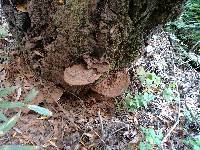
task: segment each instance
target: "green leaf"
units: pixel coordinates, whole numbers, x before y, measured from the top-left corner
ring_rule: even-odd
[[[146,149],[148,149],[152,150],[152,149],[156,144],[157,146],[161,144],[162,139],[163,135],[161,131],[158,132],[158,135],[153,128],[148,128],[140,127],[141,131],[144,133],[145,137]]]
[[[6,27],[2,26],[0,28],[0,37],[3,37],[7,35],[8,33],[8,29]]]
[[[148,78],[147,77],[146,82],[147,87],[151,87],[153,83],[154,82],[150,79]]]
[[[143,104],[146,110],[147,107],[147,104],[149,104],[145,101],[143,101]]]
[[[150,94],[146,92],[145,92],[143,96],[144,101],[150,102],[151,101],[155,99],[155,97],[151,92]]]
[[[130,100],[129,103],[130,106],[134,106],[134,104],[135,104],[133,100]]]
[[[0,88],[0,98],[8,96],[8,95],[13,93],[17,88],[16,86],[11,86],[13,87]]]
[[[139,67],[137,70],[137,75],[142,76],[146,75],[145,74],[145,71],[143,67]]]
[[[176,87],[176,83],[172,82],[174,83],[170,83],[169,86],[170,88],[175,89]]]
[[[36,97],[39,92],[34,89],[33,88],[25,98],[25,102],[31,102],[35,97],[36,99]]]
[[[5,109],[19,108],[21,108],[25,106],[25,104],[21,102],[14,102],[4,101],[0,101],[0,108]]]
[[[190,137],[185,139],[183,142],[188,145],[192,147],[193,149],[194,150],[199,150],[200,148],[200,137],[199,136],[196,138]]]
[[[200,146],[196,145],[193,145],[193,150],[200,150]]]
[[[161,78],[157,76],[156,77],[154,80],[154,84],[157,86],[159,86],[161,83]]]
[[[167,88],[163,91],[163,97],[166,101],[171,102],[175,97],[171,88],[169,87]]]
[[[161,131],[159,131],[158,136],[159,139],[162,139],[163,137],[163,135]]]
[[[32,146],[28,145],[23,146],[25,145],[3,145],[5,146],[0,146],[0,150],[35,150],[40,149],[36,146]]]
[[[137,93],[139,94],[136,94],[134,98],[136,106],[136,109],[142,106],[143,96],[141,93]]]
[[[161,139],[157,137],[154,138],[154,142],[156,145],[160,145],[161,143]]]
[[[22,111],[19,112],[14,116],[10,119],[2,124],[0,127],[0,134],[3,134],[8,131],[14,126],[15,126],[16,123],[20,116],[21,112]]]
[[[3,121],[7,121],[8,119],[1,111],[0,114],[0,122],[2,120]]]
[[[42,115],[48,116],[52,116],[53,115],[52,112],[45,108],[35,105],[27,105],[27,106],[29,109],[34,111]]]
[[[140,125],[140,128],[144,134],[145,133],[147,132],[147,129],[141,126]]]
[[[154,76],[154,73],[148,73],[147,75],[147,79],[152,80],[153,80]]]
[[[146,147],[144,142],[140,142],[140,150],[146,150]]]

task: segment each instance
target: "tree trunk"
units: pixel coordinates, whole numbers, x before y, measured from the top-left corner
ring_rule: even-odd
[[[39,76],[46,80],[54,82],[57,85],[67,90],[76,89],[86,89],[90,88],[97,92],[107,96],[113,97],[118,95],[128,86],[129,82],[127,75],[123,69],[141,55],[145,39],[153,28],[155,28],[158,24],[162,24],[175,17],[180,13],[181,4],[184,0],[70,0],[66,1],[60,0],[3,0],[3,8],[12,33],[20,43],[20,57],[24,58],[26,64]]]

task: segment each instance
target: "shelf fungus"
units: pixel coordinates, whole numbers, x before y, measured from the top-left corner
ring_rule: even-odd
[[[119,71],[115,73],[110,75],[105,79],[102,82],[98,83],[92,87],[92,90],[98,93],[107,97],[116,97],[122,94],[128,87],[130,83],[130,79],[128,74],[124,71]]]
[[[94,70],[96,69],[89,69],[83,65],[81,64],[77,64],[79,65],[74,65],[71,67],[66,68],[64,72],[64,81],[70,85],[87,85],[93,83],[97,80],[99,79],[102,74],[99,73]]]

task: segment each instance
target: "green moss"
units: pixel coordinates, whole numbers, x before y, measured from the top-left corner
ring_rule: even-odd
[[[70,10],[71,12],[72,17],[73,15],[74,20],[76,20],[79,25],[88,24],[89,22],[89,7],[88,9],[89,3],[91,1],[87,0],[71,0],[69,3]]]

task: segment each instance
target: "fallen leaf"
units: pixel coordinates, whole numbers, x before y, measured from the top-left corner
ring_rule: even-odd
[[[18,11],[23,12],[27,12],[27,4],[19,4],[21,5],[17,5],[16,8]]]

